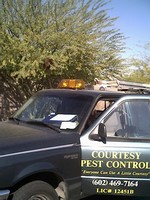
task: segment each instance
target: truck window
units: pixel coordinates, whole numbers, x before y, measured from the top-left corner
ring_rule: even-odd
[[[104,122],[106,126],[107,132],[108,137],[116,137],[114,136],[122,137],[126,137],[145,138],[150,138],[150,102],[147,100],[131,100],[127,102],[125,102],[115,109],[104,121]]]
[[[28,123],[35,122],[33,123],[43,122],[43,123],[55,126],[60,129],[64,129],[68,131],[75,129],[81,122],[87,114],[92,100],[91,96],[74,95],[73,93],[69,94],[59,94],[61,95],[51,94],[47,93],[47,94],[36,95],[32,97],[15,113],[14,117],[23,122]],[[68,123],[71,122],[73,123]]]
[[[132,118],[131,119],[131,124],[136,128],[136,132],[135,137],[148,137],[149,139],[150,135],[150,102],[148,101],[142,101],[140,102],[130,102],[129,107],[131,114]]]
[[[95,120],[107,109],[112,102],[113,102],[115,101],[110,101],[106,100],[102,99],[104,100],[99,100],[96,104],[90,115],[85,128],[87,128],[92,125]]]

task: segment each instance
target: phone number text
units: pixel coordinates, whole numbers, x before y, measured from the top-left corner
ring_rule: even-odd
[[[96,186],[113,186],[117,187],[121,186],[128,187],[138,187],[138,181],[121,180],[112,180],[98,179],[94,179],[93,181],[92,179],[92,184]]]

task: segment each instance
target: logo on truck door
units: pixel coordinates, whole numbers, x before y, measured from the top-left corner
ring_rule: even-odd
[[[123,152],[115,151],[110,151],[86,150],[86,153],[84,157],[85,158],[81,160],[82,176],[83,180],[87,180],[82,182],[88,187],[90,183],[94,187],[91,187],[94,192],[97,193],[106,194],[133,195],[137,194],[137,193],[140,183],[141,180],[149,179],[150,177],[150,162],[147,161],[144,154],[142,152],[138,151],[133,152],[131,151],[121,151]],[[87,154],[88,151],[89,154]]]
[[[140,152],[112,152],[96,151],[92,151],[91,154],[91,159],[86,159],[81,161],[82,173],[82,174],[89,175],[109,175],[117,175],[115,174],[122,176],[142,176],[142,177],[150,175],[150,163],[147,161],[142,161],[142,153]],[[137,169],[141,171],[137,172]]]

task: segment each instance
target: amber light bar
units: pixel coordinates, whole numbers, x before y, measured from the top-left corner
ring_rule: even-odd
[[[58,88],[67,89],[84,89],[85,87],[85,82],[81,79],[64,79],[59,83]]]

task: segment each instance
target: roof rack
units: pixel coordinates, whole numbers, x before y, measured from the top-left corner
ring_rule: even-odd
[[[135,93],[138,94],[136,93],[141,94],[150,94],[150,89],[144,88],[127,88],[129,89],[125,88],[127,89],[118,89],[118,91],[124,92],[128,92]]]
[[[146,84],[133,82],[122,81],[118,81],[118,91],[130,92],[134,93],[145,94],[149,94],[150,92],[150,84]]]
[[[99,80],[101,81],[97,82],[98,87],[96,87],[100,90],[105,90],[114,91],[129,92],[143,94],[150,94],[150,84],[139,83],[135,82],[121,81],[118,80],[112,81]]]

